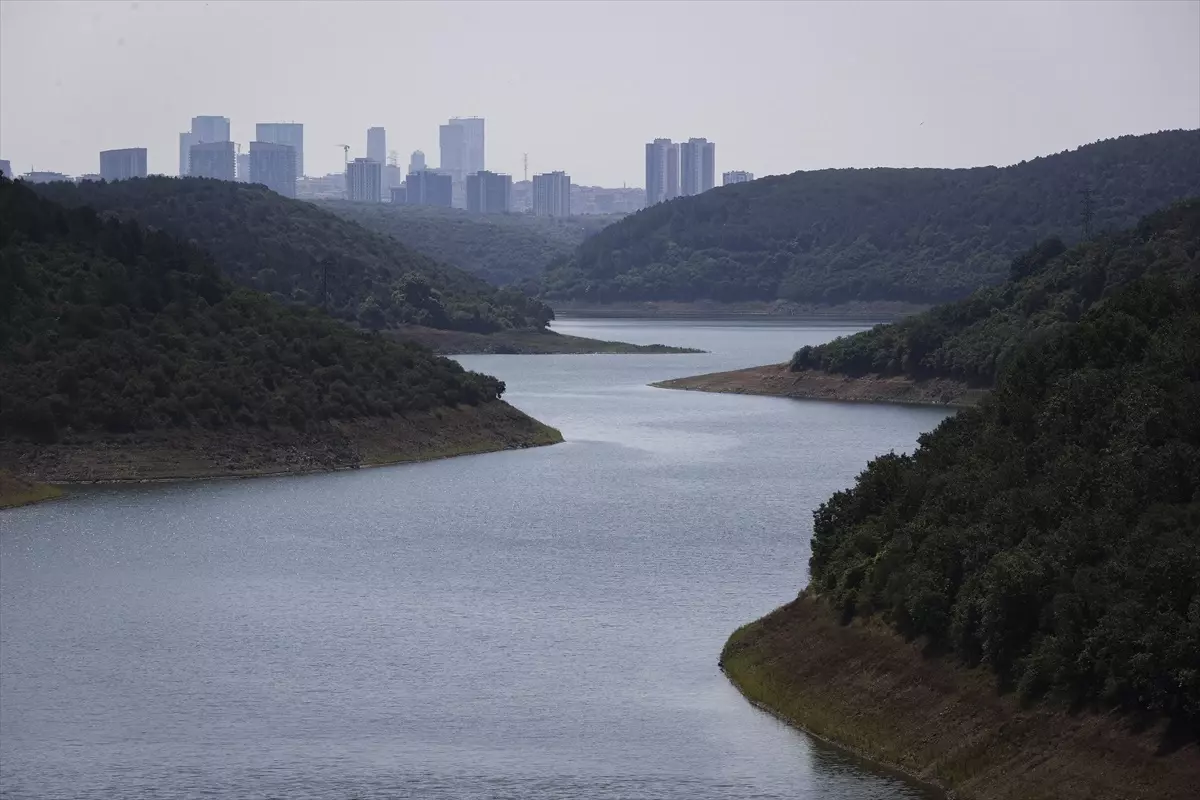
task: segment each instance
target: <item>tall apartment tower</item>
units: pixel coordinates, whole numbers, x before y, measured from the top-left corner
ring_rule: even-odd
[[[426,169],[426,161],[425,154],[420,150],[416,150],[411,154],[408,169],[408,173],[412,173],[419,172]]]
[[[439,139],[441,154],[441,170],[450,174],[456,186],[456,195],[460,194],[468,176],[485,170],[485,122],[483,118],[475,117],[464,118],[456,117],[450,119],[447,124],[440,126]]]
[[[367,129],[367,144],[366,148],[367,158],[374,161],[378,161],[381,164],[386,164],[387,159],[386,140],[386,132],[384,127],[372,127]]]
[[[304,176],[304,127],[302,123],[260,123],[256,124],[256,140],[260,142],[287,145],[293,148],[296,160],[295,171],[297,178]]]
[[[128,148],[100,151],[100,176],[103,180],[110,181],[121,180],[133,178],[143,178],[147,176],[147,148]]]
[[[250,156],[248,152],[246,153],[238,153],[236,156],[236,169],[237,181],[246,183],[251,181],[250,174]]]
[[[570,194],[570,176],[561,171],[534,175],[532,182],[532,203],[533,213],[538,216],[563,217],[569,217],[571,213]]]
[[[217,116],[200,116],[192,118],[190,130],[181,133],[179,138],[180,148],[179,173],[181,177],[191,174],[189,170],[191,147],[196,144],[221,142],[230,141],[230,123],[228,118]]]
[[[249,144],[249,182],[261,184],[278,193],[287,197],[295,197],[297,177],[295,169],[297,159],[293,148],[289,145],[255,141]]]
[[[467,176],[466,183],[466,200],[467,210],[482,213],[507,213],[510,207],[512,180],[511,175],[494,173],[482,170]]]
[[[349,201],[379,203],[382,199],[382,166],[380,162],[365,158],[356,158],[346,166],[346,196]]]
[[[196,177],[204,177],[232,181],[236,180],[236,156],[234,143],[230,141],[219,141],[215,142],[202,142],[191,146],[189,156],[189,174]]]
[[[452,206],[453,194],[452,177],[448,174],[438,171],[422,169],[408,173],[406,180],[406,190],[405,203],[411,205],[426,205],[444,207],[448,208]]]
[[[710,190],[715,186],[715,144],[703,138],[693,138],[679,145],[681,194],[685,196],[694,195]]]
[[[727,171],[722,174],[722,185],[730,185],[749,182],[754,180],[753,173],[742,171]]]
[[[679,145],[674,144],[670,139],[659,138],[646,145],[646,205],[649,206],[679,197],[680,192],[679,176],[680,166]]]

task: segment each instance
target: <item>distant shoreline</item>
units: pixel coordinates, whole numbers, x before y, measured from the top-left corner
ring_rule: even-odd
[[[705,374],[658,382],[650,385],[659,388],[724,393],[761,395],[804,399],[962,408],[976,405],[987,390],[972,388],[961,382],[943,378],[918,381],[902,376],[887,377],[875,376],[852,377],[808,370],[793,373],[787,364],[773,364],[731,371]]]
[[[832,320],[879,323],[890,322],[929,309],[931,305],[894,301],[857,302],[833,305],[796,304],[785,301],[755,301],[732,303],[720,303],[712,301],[681,302],[675,301],[650,301],[603,304],[549,301],[559,318],[644,318],[717,319]]]
[[[563,442],[560,431],[535,420],[507,404],[499,401],[475,407],[467,406],[402,417],[369,419],[334,424],[314,433],[288,429],[172,430],[119,434],[77,436],[59,443],[0,442],[0,465],[29,482],[64,485],[141,483],[299,475],[436,460],[452,457],[542,446]]]

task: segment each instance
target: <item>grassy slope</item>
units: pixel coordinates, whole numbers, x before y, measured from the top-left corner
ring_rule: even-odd
[[[15,507],[39,502],[59,497],[63,492],[57,487],[42,484],[23,478],[18,477],[4,470],[0,470],[0,509]]]
[[[926,656],[917,643],[909,643],[878,622],[858,620],[845,627],[821,601],[803,597],[732,634],[721,656],[721,667],[745,696],[786,721],[873,759],[955,792],[962,800],[1186,800],[1200,783],[1200,751],[1194,739],[1179,747],[1160,724],[1143,730],[1130,718],[1095,712],[1072,713],[1052,703],[1024,708],[1014,695],[997,695],[993,678],[981,669],[964,669],[945,659]]]

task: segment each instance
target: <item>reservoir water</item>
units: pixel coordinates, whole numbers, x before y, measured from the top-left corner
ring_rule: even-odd
[[[0,796],[7,798],[679,798],[806,798],[834,800],[934,797],[928,791],[788,728],[748,704],[717,670],[717,656],[729,632],[794,597],[805,581],[812,509],[882,452],[908,450],[945,415],[941,410],[798,401],[653,389],[653,380],[785,360],[795,348],[855,330],[835,325],[590,320],[557,324],[565,332],[611,339],[701,347],[707,355],[463,357],[463,364],[504,378],[509,402],[564,431],[566,443],[552,447],[326,475],[79,489],[64,501],[0,512]]]

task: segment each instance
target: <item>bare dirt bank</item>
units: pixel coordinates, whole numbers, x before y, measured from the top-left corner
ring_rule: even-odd
[[[75,436],[53,444],[0,441],[0,467],[31,480],[56,483],[161,480],[291,474],[380,465],[551,444],[563,441],[560,433],[501,401],[473,407],[467,406],[387,419],[370,419],[330,425],[319,431],[303,432],[288,429],[172,430],[130,434]]]
[[[765,395],[807,399],[964,407],[976,405],[986,391],[971,388],[960,382],[948,379],[935,379],[919,381],[904,377],[868,376],[857,378],[808,370],[797,372],[790,371],[787,364],[774,364],[726,372],[713,373],[659,382],[651,385],[661,388],[714,392]]]
[[[0,469],[0,509],[22,506],[55,498],[61,496],[62,492],[59,488],[38,483],[15,476]]]
[[[1200,781],[1200,749],[1195,738],[1169,741],[1161,722],[1139,730],[1125,717],[1086,712],[1073,714],[1050,702],[1024,708],[1014,695],[998,695],[993,677],[980,669],[968,669],[948,660],[924,655],[917,644],[907,642],[880,623],[857,621],[844,627],[821,601],[804,596],[732,634],[721,655],[721,668],[748,699],[781,719],[869,758],[900,769],[965,800],[1182,800],[1195,797]]]

